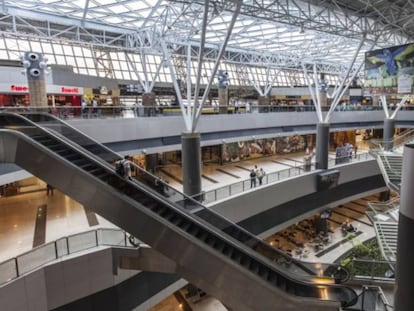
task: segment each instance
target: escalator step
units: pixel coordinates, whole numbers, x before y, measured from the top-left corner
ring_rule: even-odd
[[[80,157],[82,158],[77,159],[72,161],[72,163],[78,166],[85,165],[83,164],[87,164],[89,163],[87,159]]]
[[[55,152],[57,152],[67,149],[66,147],[60,144],[52,144],[50,145],[44,145],[46,146],[51,150]]]
[[[171,213],[171,216],[168,216],[167,220],[171,222],[171,223],[176,225],[180,220],[180,219],[179,215],[175,214],[176,213]]]
[[[254,261],[251,261],[249,265],[249,270],[255,273],[255,274],[259,274],[259,271],[260,267],[258,263]]]
[[[235,261],[239,262],[240,264],[241,257],[241,253],[239,251],[235,251],[231,254],[231,258]]]
[[[165,218],[172,217],[172,214],[170,210],[166,207],[163,207],[165,208],[161,210],[160,213],[158,213],[161,217]]]
[[[180,228],[186,232],[188,232],[192,224],[190,221],[183,221],[179,226]]]
[[[214,246],[213,247],[218,251],[221,253],[223,253],[223,251],[226,245],[221,240],[217,240]]]
[[[259,276],[265,280],[267,280],[270,272],[270,269],[266,268],[268,267],[262,266],[261,266],[259,270]]]
[[[199,239],[204,242],[208,241],[207,240],[210,236],[210,234],[206,231],[203,230],[199,236]]]
[[[80,166],[82,169],[90,173],[92,171],[96,169],[97,168],[94,164],[90,163]]]
[[[224,245],[221,252],[222,252],[222,254],[226,256],[231,257],[231,250],[233,249],[226,244],[224,244]]]
[[[199,228],[195,225],[193,225],[189,227],[187,231],[190,235],[195,236],[197,236],[197,234],[199,230]]]
[[[79,159],[82,157],[78,154],[69,149],[64,149],[57,152],[56,153],[70,161],[75,161],[73,160]]]
[[[215,243],[216,245],[217,240],[213,235],[209,235],[206,239],[205,241],[207,245],[212,246],[210,247],[214,247]]]
[[[108,172],[102,170],[98,170],[98,171],[93,172],[93,175],[102,180],[108,180],[108,179],[111,175],[107,173]]]

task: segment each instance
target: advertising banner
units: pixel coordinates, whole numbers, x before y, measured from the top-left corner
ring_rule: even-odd
[[[365,54],[365,84],[364,95],[383,95],[401,93],[411,93],[413,80],[412,77],[414,74],[414,44],[407,44],[378,50],[370,51]]]

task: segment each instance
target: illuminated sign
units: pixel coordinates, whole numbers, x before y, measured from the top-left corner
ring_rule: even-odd
[[[396,46],[378,50],[369,51],[365,53],[365,68],[364,95],[374,95],[404,93],[411,93],[414,81],[412,78],[414,75],[414,44],[405,44],[407,45]]]
[[[61,92],[63,93],[78,94],[79,92],[79,88],[75,87],[61,87]]]
[[[11,85],[10,88],[11,91],[16,92],[28,92],[29,90],[30,89],[26,86],[21,86]]]

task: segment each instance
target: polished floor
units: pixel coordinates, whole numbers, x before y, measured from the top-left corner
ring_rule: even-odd
[[[114,225],[67,196],[55,189],[53,195],[46,195],[46,185],[39,180],[37,187],[43,190],[19,194],[8,197],[0,197],[0,262],[28,251],[35,246],[50,242],[62,237],[97,228],[114,228]],[[206,191],[228,185],[242,178],[248,179],[249,172],[256,165],[269,173],[282,170],[302,163],[304,154],[291,154],[287,155],[261,158],[224,165],[203,165],[203,187]],[[177,165],[173,165],[163,168],[169,173],[165,178],[169,181],[170,185],[178,190],[182,190],[181,175],[181,167]],[[330,158],[335,157],[331,153]]]
[[[30,250],[34,247],[63,237],[98,228],[116,228],[111,223],[62,193],[55,188],[53,195],[46,193],[46,185],[39,180],[40,191],[29,192],[7,197],[0,197],[0,263]],[[370,200],[378,200],[377,195],[345,204],[335,209],[330,220],[330,234],[329,242],[316,250],[312,245],[312,241],[297,233],[297,239],[306,245],[301,252],[296,252],[297,246],[288,240],[283,241],[283,236],[278,237],[275,235],[268,237],[269,243],[285,251],[290,249],[293,255],[306,261],[319,262],[331,262],[352,247],[351,243],[345,240],[340,232],[340,224],[345,221],[349,221],[362,232],[358,239],[363,241],[374,236],[374,231],[364,215],[366,208],[366,202]],[[285,169],[303,163],[304,153],[262,158],[219,166],[215,165],[203,165],[203,190],[209,190],[228,185],[236,181],[249,178],[249,172],[255,165],[262,168],[268,173]],[[182,189],[181,176],[181,167],[174,165],[163,167],[163,176],[169,181],[170,185],[180,190]],[[218,310],[226,310],[215,299],[207,299],[203,304],[198,304],[197,309],[201,311]],[[153,311],[170,310],[179,310],[179,303],[170,297],[171,303],[162,302],[159,306],[154,307]],[[334,154],[330,153],[329,157],[334,159]],[[286,230],[290,231],[295,229],[287,228]],[[273,244],[278,240],[278,245]]]

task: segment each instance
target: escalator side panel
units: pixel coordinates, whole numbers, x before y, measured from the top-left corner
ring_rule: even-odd
[[[241,266],[236,265],[223,255],[217,254],[197,240],[191,238],[190,234],[184,234],[167,225],[163,219],[156,217],[136,202],[82,171],[53,154],[46,153],[37,146],[23,139],[18,139],[15,150],[14,159],[8,158],[33,174],[52,184],[76,200],[85,205],[115,224],[138,237],[177,263],[177,273],[194,284],[205,290],[236,310],[296,310],[298,302],[307,302],[309,310],[334,310],[338,308],[338,303],[307,299],[291,296],[271,286],[266,282],[256,277]],[[4,148],[12,138],[3,139],[9,135],[0,135],[1,144]]]
[[[300,310],[305,302],[309,311],[318,310],[338,310],[338,303],[290,296],[249,272],[240,265],[235,264],[223,254],[219,254],[199,241],[194,239],[191,235],[180,231],[176,228],[167,225],[167,221],[153,215],[145,208],[130,198],[116,191],[108,185],[94,178],[86,172],[82,171],[55,155],[46,152],[33,143],[19,138],[16,144],[15,158],[10,160],[33,174],[55,186],[82,204],[91,207],[94,211],[120,227],[136,236],[177,263],[177,273],[192,283],[208,292],[236,310]],[[4,134],[0,134],[0,145],[4,146],[12,140]]]

